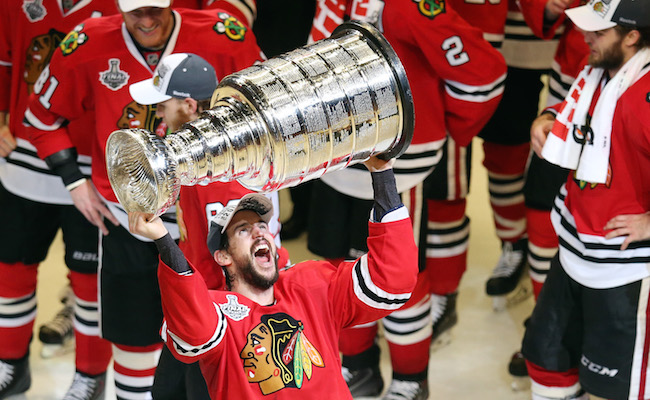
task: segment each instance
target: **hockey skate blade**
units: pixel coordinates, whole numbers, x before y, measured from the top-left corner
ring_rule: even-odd
[[[528,376],[522,377],[517,377],[513,376],[513,380],[511,384],[511,387],[513,391],[518,392],[529,390],[531,386],[530,378]]]
[[[493,310],[496,312],[502,312],[509,308],[514,306],[524,301],[533,294],[532,285],[526,275],[525,279],[522,279],[514,290],[504,295],[492,296]]]
[[[73,338],[69,340],[65,340],[63,344],[42,344],[41,353],[40,351],[41,358],[47,359],[56,357],[61,356],[74,351],[75,347],[75,342]]]

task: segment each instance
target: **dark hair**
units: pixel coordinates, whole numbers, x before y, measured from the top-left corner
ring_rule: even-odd
[[[614,28],[621,37],[625,36],[628,33],[634,30],[638,31],[640,35],[639,39],[635,45],[635,47],[639,50],[646,47],[650,47],[650,27],[645,27],[637,28],[620,25],[616,25]]]
[[[210,107],[211,99],[205,99],[201,100],[197,100],[197,114],[202,112],[203,111],[210,109]]]

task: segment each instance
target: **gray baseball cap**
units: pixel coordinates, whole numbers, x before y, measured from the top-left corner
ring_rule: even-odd
[[[249,193],[245,195],[235,204],[231,203],[219,212],[211,221],[207,239],[207,247],[213,255],[220,247],[222,236],[227,228],[234,215],[238,212],[244,210],[250,210],[256,212],[264,222],[269,223],[273,215],[273,204],[271,200],[263,194],[255,193]]]
[[[210,99],[217,85],[216,73],[213,67],[205,60],[198,55],[186,53],[179,53],[166,56],[160,62],[154,73],[154,77],[133,84],[128,88],[133,99],[140,104],[145,105],[157,104],[172,98],[191,98],[197,100]]]
[[[587,4],[566,10],[565,13],[577,27],[584,31],[593,32],[608,29],[618,25],[631,28],[642,28],[650,26],[650,1],[646,0],[590,0]]]

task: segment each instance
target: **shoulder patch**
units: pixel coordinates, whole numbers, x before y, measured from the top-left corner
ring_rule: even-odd
[[[446,0],[412,0],[418,4],[418,9],[421,14],[429,19],[433,19],[440,14],[446,12]]]
[[[244,41],[247,30],[246,26],[243,24],[236,18],[224,12],[220,12],[218,15],[219,19],[213,27],[213,30],[219,34],[225,34],[230,40],[237,41]]]
[[[79,46],[84,44],[88,40],[88,36],[84,33],[81,32],[84,26],[83,24],[79,24],[69,33],[65,37],[61,42],[59,46],[64,56],[72,54]]]

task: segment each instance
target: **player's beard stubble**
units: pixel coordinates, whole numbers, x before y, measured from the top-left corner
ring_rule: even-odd
[[[261,289],[269,289],[279,278],[278,262],[275,253],[270,253],[274,260],[275,269],[273,275],[269,277],[262,274],[255,268],[254,261],[254,253],[252,256],[242,257],[239,259],[234,259],[236,265],[240,266],[237,272],[239,279],[243,280],[251,286]]]

